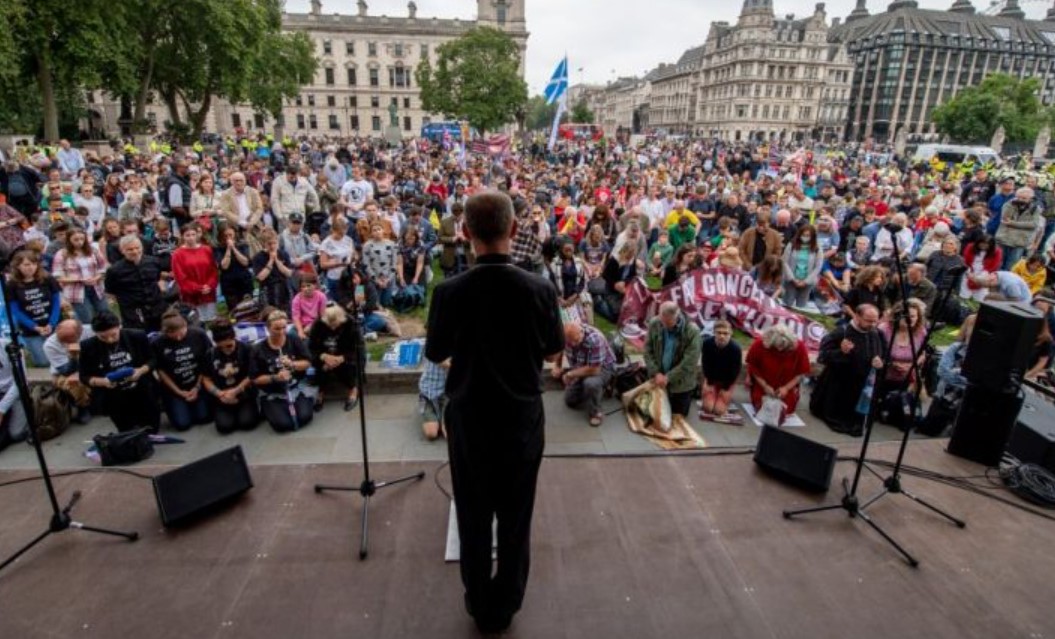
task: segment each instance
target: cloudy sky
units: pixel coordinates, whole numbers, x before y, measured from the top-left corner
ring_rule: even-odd
[[[642,74],[663,62],[674,62],[685,49],[704,43],[711,21],[735,22],[744,0],[648,0],[644,2],[625,0],[526,0],[527,24],[530,35],[527,57],[527,80],[531,94],[541,93],[558,61],[566,52],[569,57],[571,82],[604,83],[621,76]],[[475,19],[476,5],[474,0],[416,0],[420,17]],[[773,0],[776,15],[795,14],[799,17],[813,13],[816,0]],[[367,0],[372,15],[406,16],[407,0]],[[826,0],[827,17],[845,17],[854,8],[855,0]],[[355,0],[323,0],[323,12],[356,13]],[[1042,15],[1052,0],[1020,0],[1027,13]],[[953,0],[918,0],[921,8],[947,9]],[[287,11],[306,12],[310,0],[287,0]],[[890,0],[868,0],[867,6],[872,13],[884,11]],[[978,9],[986,8],[991,0],[972,0]]]

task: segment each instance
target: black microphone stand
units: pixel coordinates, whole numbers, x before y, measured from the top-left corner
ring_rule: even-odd
[[[316,484],[314,489],[317,494],[326,491],[358,492],[364,499],[361,520],[361,540],[359,554],[361,561],[368,556],[368,523],[370,499],[378,489],[413,480],[422,480],[425,476],[425,472],[421,471],[392,480],[380,481],[371,479],[368,452],[365,407],[365,370],[367,358],[361,311],[355,292],[353,283],[350,319],[354,328],[358,345],[356,386],[359,400],[359,411],[364,477],[359,486],[344,486]],[[354,280],[354,275],[349,274]]]
[[[11,332],[11,339],[6,348],[14,382],[19,391],[19,399],[26,417],[30,440],[34,448],[43,480],[52,510],[52,515],[47,528],[0,564],[0,571],[16,561],[24,554],[51,535],[65,531],[71,528],[106,535],[121,537],[134,542],[139,538],[138,532],[123,532],[92,526],[73,520],[71,511],[83,495],[80,491],[74,491],[65,507],[60,506],[53,482],[37,431],[30,392],[22,358],[22,350],[17,328],[12,315],[9,295],[5,277],[0,273],[0,295],[3,299],[7,319]]]
[[[803,514],[839,510],[845,510],[851,518],[859,518],[863,520],[902,555],[911,567],[917,568],[920,562],[878,525],[864,510],[888,494],[902,494],[951,521],[962,529],[967,524],[935,506],[904,490],[901,484],[900,471],[912,426],[907,427],[904,432],[896,462],[891,476],[884,480],[882,491],[862,503],[858,493],[862,472],[865,468],[878,476],[865,462],[870,444],[877,402],[881,398],[874,391],[864,420],[864,439],[856,461],[852,486],[845,476],[842,481],[844,495],[839,504],[783,511],[783,516],[788,519]],[[884,347],[886,355],[882,369],[876,371],[876,387],[880,386],[890,366],[890,354],[899,324],[904,321],[910,332],[910,347],[912,358],[910,374],[915,376],[913,418],[919,410],[919,399],[923,382],[918,363],[918,351],[912,338],[908,314],[908,292],[895,229],[888,228],[893,236],[893,256],[898,279],[897,291],[900,298],[902,310],[895,319],[890,336]],[[920,350],[924,349],[930,338],[929,329]],[[946,286],[946,299],[950,287]],[[935,325],[932,318],[930,329]]]

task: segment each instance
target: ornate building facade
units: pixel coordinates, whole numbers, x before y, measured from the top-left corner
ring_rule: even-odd
[[[525,0],[477,0],[477,20],[448,19],[418,16],[416,3],[408,2],[406,16],[371,15],[365,0],[359,0],[356,14],[324,13],[322,0],[312,0],[309,13],[283,13],[283,30],[307,32],[315,44],[319,65],[312,83],[302,88],[300,95],[286,103],[281,117],[277,120],[254,113],[252,106],[217,101],[206,122],[207,131],[224,134],[238,130],[271,131],[280,125],[287,135],[382,136],[389,123],[389,105],[395,105],[398,123],[404,137],[418,136],[422,125],[442,117],[423,110],[414,72],[420,61],[427,59],[435,65],[438,47],[477,26],[500,28],[512,37],[520,49],[522,76],[528,35],[525,17]],[[103,120],[102,127],[116,133],[119,107],[116,103],[91,103],[90,107]],[[148,117],[161,131],[168,116],[165,107],[155,101],[148,108]]]
[[[740,17],[735,25],[722,22],[713,23],[702,51],[699,80],[695,85],[696,111],[689,120],[695,133],[730,141],[763,140],[839,139],[846,119],[853,68],[843,46],[839,42],[829,43],[829,28],[823,3],[817,4],[812,15],[797,20],[793,15],[776,18],[771,0],[745,0]]]
[[[1035,77],[1041,82],[1039,97],[1046,106],[1055,103],[1055,7],[1049,10],[1044,20],[1027,20],[1018,0],[1007,0],[992,7],[993,16],[979,13],[969,0],[955,0],[946,11],[920,9],[914,0],[899,0],[889,3],[885,11],[871,15],[864,0],[858,0],[857,5],[844,24],[831,30],[830,40],[846,46],[854,66],[846,136],[853,140],[893,141],[900,129],[913,136],[937,136],[931,116],[935,107],[953,98],[964,88],[977,85],[988,75],[999,72],[1022,78]]]

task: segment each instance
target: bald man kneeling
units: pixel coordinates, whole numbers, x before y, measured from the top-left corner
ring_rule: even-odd
[[[570,322],[564,325],[565,345],[562,360],[554,365],[552,375],[561,380],[565,388],[565,403],[572,408],[578,408],[585,405],[590,426],[597,427],[601,425],[604,415],[600,405],[604,390],[612,377],[615,364],[615,356],[609,343],[601,331],[590,325],[577,322]]]

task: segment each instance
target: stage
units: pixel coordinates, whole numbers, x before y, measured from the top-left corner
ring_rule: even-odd
[[[758,472],[748,455],[701,457],[546,459],[541,473],[534,531],[532,573],[526,603],[507,637],[627,638],[738,637],[1040,637],[1055,634],[1051,608],[1055,595],[1054,522],[949,486],[909,477],[905,486],[969,521],[964,531],[901,496],[886,497],[870,510],[875,520],[923,562],[914,570],[867,526],[839,512],[784,520],[781,509],[819,503],[825,499],[791,489]],[[314,494],[314,483],[358,483],[357,464],[254,466],[255,489],[233,507],[184,531],[162,530],[149,481],[123,475],[79,475],[55,480],[63,499],[77,488],[85,494],[75,513],[85,523],[140,531],[136,544],[72,530],[53,537],[0,574],[0,637],[173,638],[475,637],[476,633],[463,608],[457,565],[443,563],[448,503],[433,481],[439,462],[377,464],[371,467],[378,480],[425,468],[425,481],[384,490],[372,500],[370,558],[357,559],[360,497],[354,493]],[[0,555],[6,555],[43,529],[48,512],[41,482],[0,488]],[[979,475],[981,466],[945,454],[943,440],[913,442],[906,463],[954,475]],[[874,447],[875,457],[892,458],[897,445],[887,442]],[[833,483],[853,470],[850,463],[839,463]],[[29,473],[13,471],[0,473],[0,483]],[[868,476],[865,495],[879,484]],[[842,445],[843,454],[855,453],[856,445]],[[438,479],[449,487],[446,468]]]

